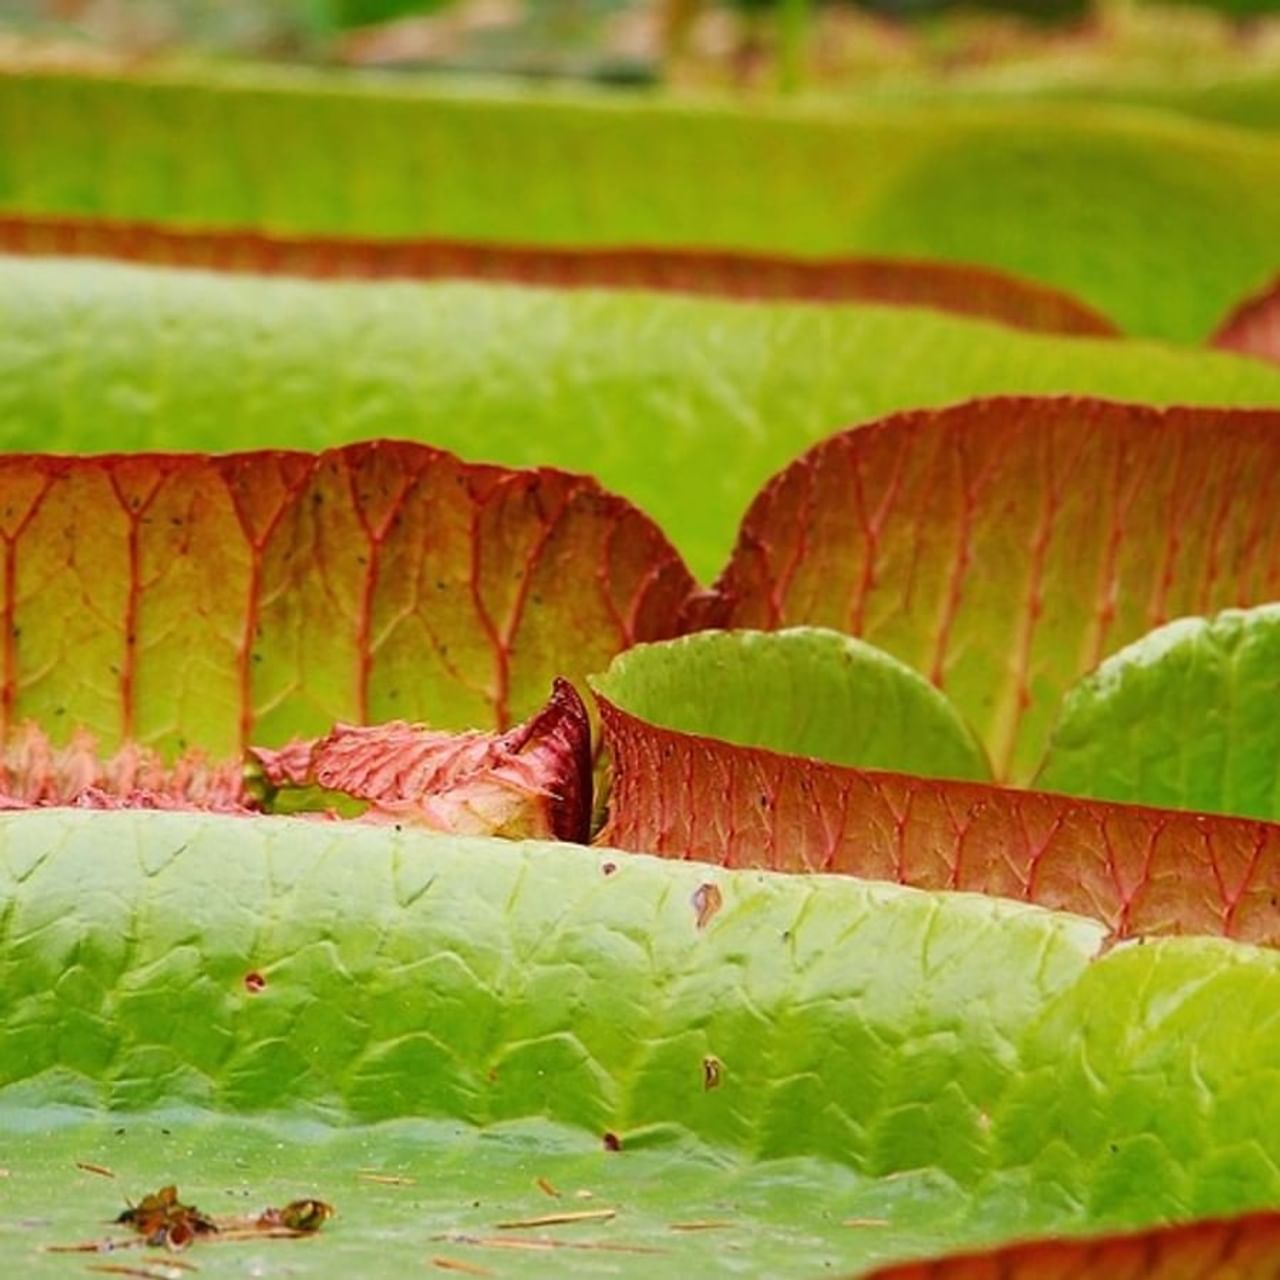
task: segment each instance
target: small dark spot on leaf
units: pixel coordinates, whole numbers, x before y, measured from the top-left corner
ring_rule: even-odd
[[[621,1149],[621,1139],[614,1131],[606,1131],[603,1136],[603,1145],[605,1150],[609,1152],[619,1152]]]
[[[266,979],[259,971],[251,971],[246,973],[243,980],[245,989],[251,994],[256,994],[264,990],[267,984]]]
[[[723,899],[721,892],[716,884],[708,882],[700,885],[694,892],[691,899],[696,915],[696,927],[700,930],[704,928],[721,908]]]
[[[602,871],[605,876],[609,876],[615,873],[617,869],[616,863],[607,861],[602,864]]]
[[[702,1062],[704,1091],[711,1091],[720,1087],[723,1079],[723,1065],[719,1059],[712,1055],[705,1056]]]

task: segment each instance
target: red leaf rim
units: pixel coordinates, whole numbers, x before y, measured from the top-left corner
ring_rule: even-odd
[[[1280,277],[1265,289],[1241,303],[1230,313],[1210,340],[1213,347],[1280,363]]]
[[[794,873],[830,872],[899,883],[922,889],[980,892],[1092,917],[1105,923],[1116,940],[1145,935],[1214,934],[1257,945],[1280,946],[1280,824],[1100,802],[1040,792],[850,768],[665,729],[633,716],[597,693],[605,742],[614,769],[607,819],[598,844],[667,857]]]
[[[1174,617],[1280,598],[1280,410],[1153,408],[1071,397],[997,397],[937,410],[903,413],[825,439],[770,480],[746,514],[730,562],[714,590],[695,601],[685,625],[773,629],[806,624],[827,626],[862,637],[928,675],[953,700],[984,741],[999,780],[1026,782],[1038,766],[1063,691],[1107,655]]]
[[[1280,1271],[1280,1213],[1269,1212],[1224,1219],[1216,1219],[1085,1239],[1046,1239],[928,1261],[888,1266],[871,1272],[864,1280],[1162,1280],[1273,1280]]]
[[[425,445],[382,441],[311,454],[274,451],[227,455],[0,455],[0,736],[31,718],[64,741],[78,725],[93,733],[105,753],[130,740],[176,754],[195,739],[212,759],[239,756],[247,746],[326,732],[337,721],[421,720],[442,728],[502,727],[542,706],[554,676],[578,677],[642,638],[672,635],[694,582],[676,552],[649,518],[587,477],[468,463]]]
[[[923,306],[999,322],[1028,331],[1071,335],[1116,336],[1120,330],[1105,316],[1065,292],[991,268],[940,262],[868,258],[815,260],[717,250],[617,247],[600,249],[436,240],[393,240],[283,236],[252,230],[224,231],[86,218],[0,215],[0,251],[16,254],[111,257],[142,263],[321,278],[473,279],[562,287],[620,287],[757,300],[856,301]]]

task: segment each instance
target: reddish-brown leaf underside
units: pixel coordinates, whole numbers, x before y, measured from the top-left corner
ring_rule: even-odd
[[[1017,1244],[982,1253],[965,1254],[939,1260],[886,1267],[873,1272],[865,1280],[1276,1280],[1280,1275],[1280,1213],[1262,1213],[1230,1219],[1212,1220],[1087,1240],[1050,1240]]]
[[[588,478],[463,463],[450,454],[415,444],[377,442],[314,454],[262,452],[223,456],[143,455],[72,458],[16,454],[0,458],[0,724],[4,735],[31,719],[62,743],[83,726],[106,754],[130,740],[170,755],[197,746],[213,760],[239,756],[249,744],[268,745],[327,732],[333,724],[412,720],[440,728],[505,727],[541,706],[555,676],[582,677],[637,640],[671,635],[694,582],[676,553],[650,519]]]
[[[1246,300],[1231,312],[1211,339],[1211,344],[1216,347],[1280,363],[1280,277],[1258,294]]]
[[[85,218],[0,216],[0,251],[24,254],[110,257],[145,263],[321,278],[382,278],[491,280],[560,287],[622,287],[755,299],[787,299],[820,302],[859,301],[922,306],[989,319],[1031,331],[1100,336],[1117,334],[1116,325],[1095,310],[1060,290],[986,267],[901,259],[806,259],[706,249],[549,247],[461,241],[289,237],[248,230],[221,231]]]
[[[771,480],[750,508],[717,592],[703,596],[692,609],[692,624],[772,629],[797,624],[824,625],[858,635],[925,673],[950,696],[986,743],[998,779],[1025,782],[1035,773],[1064,690],[1108,654],[1171,618],[1276,599],[1280,590],[1280,411],[1157,409],[1072,398],[1009,397],[899,415],[824,440]]]
[[[598,696],[606,747],[614,768],[607,823],[597,839],[603,845],[735,867],[849,874],[927,889],[981,892],[1090,916],[1108,925],[1115,937],[1181,934],[1220,935],[1261,945],[1280,946],[1280,824],[1090,801],[1047,793],[854,769],[669,730],[640,720]]]

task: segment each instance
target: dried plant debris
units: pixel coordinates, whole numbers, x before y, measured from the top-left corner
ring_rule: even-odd
[[[110,1237],[73,1244],[47,1246],[46,1252],[70,1252],[105,1253],[140,1245],[166,1249],[172,1253],[182,1252],[197,1242],[230,1242],[269,1239],[299,1238],[314,1235],[334,1212],[331,1204],[313,1197],[291,1201],[282,1207],[269,1207],[255,1215],[213,1217],[182,1201],[175,1185],[166,1185],[123,1210],[112,1223],[132,1230],[132,1237]]]
[[[115,1223],[129,1227],[142,1236],[148,1245],[166,1247],[173,1251],[180,1251],[186,1248],[198,1237],[217,1233],[220,1229],[213,1219],[202,1213],[195,1206],[184,1204],[179,1200],[176,1185],[166,1185],[157,1192],[146,1195],[138,1204],[130,1206],[117,1216]]]

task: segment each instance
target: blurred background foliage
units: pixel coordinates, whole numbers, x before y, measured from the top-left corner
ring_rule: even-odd
[[[1280,84],[1280,0],[0,0],[0,53],[84,63],[99,58],[237,58],[448,73],[469,72],[749,91],[798,88],[825,95],[880,95],[957,86],[979,93],[1024,87],[1080,94],[1121,81],[1134,100],[1160,99],[1171,79],[1266,81],[1269,103],[1272,83]]]

